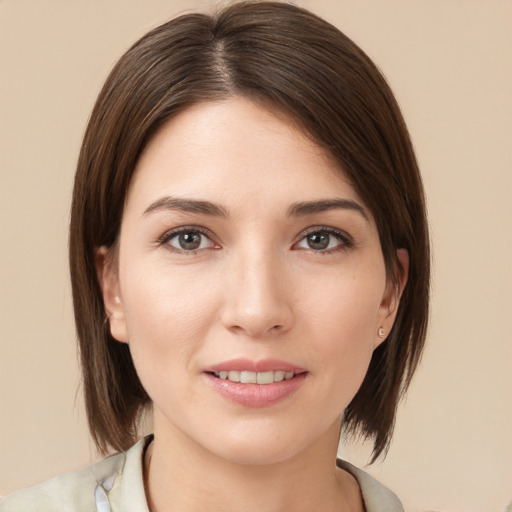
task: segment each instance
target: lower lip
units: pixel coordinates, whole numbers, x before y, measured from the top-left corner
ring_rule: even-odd
[[[295,376],[290,379],[277,382],[270,384],[244,384],[218,378],[211,374],[205,374],[211,387],[225,398],[237,404],[247,407],[259,408],[274,405],[288,397],[298,389],[304,382],[307,374],[305,372]]]

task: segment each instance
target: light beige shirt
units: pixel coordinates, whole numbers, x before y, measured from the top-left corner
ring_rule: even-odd
[[[151,439],[151,435],[141,440],[126,452],[111,456],[75,472],[63,474],[36,486],[14,492],[0,501],[0,512],[149,512],[143,484],[143,459],[145,449]],[[368,474],[346,462],[338,460],[338,466],[347,471],[355,477],[360,485],[367,512],[404,512],[403,506],[395,495]]]

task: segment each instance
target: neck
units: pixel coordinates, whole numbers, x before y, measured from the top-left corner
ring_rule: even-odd
[[[296,512],[325,511],[363,511],[363,506],[358,484],[352,476],[336,467],[335,463],[339,424],[333,425],[327,435],[299,453],[283,461],[254,465],[237,463],[218,456],[204,449],[179,432],[160,431],[155,421],[155,438],[148,449],[145,462],[146,491],[151,512],[198,512],[209,508],[229,512],[262,512],[281,512],[292,510]]]

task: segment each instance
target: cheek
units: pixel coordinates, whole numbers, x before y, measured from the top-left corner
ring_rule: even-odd
[[[131,272],[126,274],[123,291],[123,303],[130,347],[137,369],[141,372],[149,366],[165,371],[164,366],[190,365],[190,354],[200,347],[215,316],[216,306],[216,294],[196,277],[185,270],[178,272],[170,272],[157,267],[147,271]]]
[[[332,369],[330,377],[335,387],[339,387],[350,394],[355,394],[365,375],[374,349],[381,299],[384,288],[383,281],[378,275],[376,279],[369,279],[353,277],[346,279],[338,279],[323,287],[311,287],[309,300],[301,305],[304,317],[310,320],[304,324],[304,330],[308,329],[310,339],[316,340],[316,350],[311,356],[316,359],[322,359],[325,367]]]
[[[301,314],[310,318],[312,322],[320,324],[323,330],[327,332],[329,338],[338,337],[342,339],[374,339],[375,332],[375,325],[378,320],[381,303],[385,288],[385,272],[365,272],[364,269],[360,272],[356,272],[346,275],[341,272],[337,275],[327,275],[321,280],[310,280],[301,294]]]

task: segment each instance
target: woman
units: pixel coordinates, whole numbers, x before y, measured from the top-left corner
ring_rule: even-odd
[[[0,510],[196,511],[205,509],[390,511],[402,509],[397,497],[363,472],[335,458],[339,435],[355,434],[374,439],[374,460],[385,453],[391,438],[397,404],[412,378],[423,348],[428,312],[429,248],[422,184],[406,127],[389,87],[369,58],[337,29],[303,9],[288,4],[244,2],[232,5],[213,17],[197,14],[182,16],[153,30],[134,45],[118,62],[101,91],[87,128],[77,168],[70,229],[70,258],[75,312],[90,430],[99,450],[120,452],[86,468],[5,498]],[[155,434],[139,440],[137,430],[142,413],[152,410]]]

